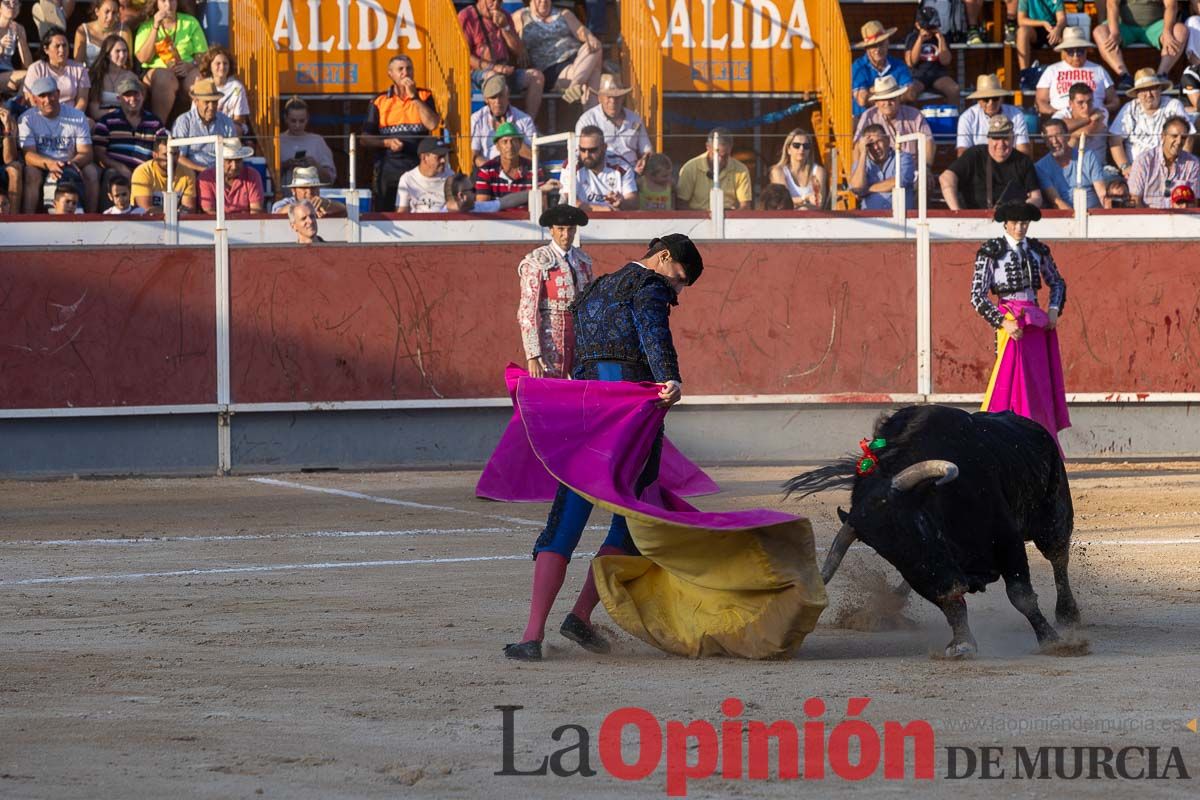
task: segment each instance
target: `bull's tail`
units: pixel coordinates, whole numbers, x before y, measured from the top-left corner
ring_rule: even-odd
[[[846,458],[793,477],[784,483],[785,496],[789,497],[794,493],[799,493],[798,499],[832,488],[847,488],[853,485],[856,475],[857,458]]]

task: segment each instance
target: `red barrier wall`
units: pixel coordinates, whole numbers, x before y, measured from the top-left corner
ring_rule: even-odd
[[[0,408],[21,408],[190,404],[215,403],[215,337],[213,257],[212,249],[146,248],[132,250],[112,248],[45,251],[0,250]]]
[[[501,369],[509,360],[524,362],[515,317],[519,294],[516,266],[530,245],[507,243],[483,246],[329,246],[311,249],[238,248],[231,257],[233,398],[235,402],[318,401],[504,396]],[[877,244],[821,243],[799,246],[774,243],[722,243],[703,246],[706,268],[702,281],[685,291],[671,318],[686,383],[691,394],[848,392],[874,394],[912,391],[915,382],[914,339],[914,251],[911,245],[895,247],[891,258],[881,260]],[[594,245],[587,248],[602,274],[642,254],[628,245]]]

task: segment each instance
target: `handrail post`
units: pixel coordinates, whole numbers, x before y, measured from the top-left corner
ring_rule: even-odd
[[[349,140],[349,187],[346,194],[348,223],[347,242],[358,243],[362,241],[361,215],[359,193],[357,186],[357,135],[351,132]]]
[[[709,143],[711,147],[711,159],[713,183],[710,193],[710,215],[713,237],[719,239],[724,239],[725,217],[724,195],[720,183],[720,135],[714,132],[710,134]],[[730,158],[734,158],[731,150]]]

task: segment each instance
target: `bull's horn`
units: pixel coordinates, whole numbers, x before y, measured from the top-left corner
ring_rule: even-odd
[[[892,488],[897,491],[907,491],[928,480],[936,479],[936,485],[940,486],[955,480],[959,473],[959,469],[953,462],[942,460],[926,460],[910,466],[902,471],[892,479]]]
[[[824,582],[828,583],[835,573],[849,548],[856,538],[856,534],[852,526],[847,522],[842,525],[833,543],[821,569],[821,574]]]

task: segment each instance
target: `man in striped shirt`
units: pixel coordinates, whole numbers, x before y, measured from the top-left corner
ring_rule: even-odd
[[[493,140],[499,151],[499,156],[484,163],[477,169],[476,194],[479,201],[498,199],[515,192],[527,192],[532,189],[533,175],[532,162],[519,154],[525,139],[519,128],[511,122],[505,122],[496,129]],[[539,169],[538,178],[539,190],[545,192],[556,191],[560,187],[557,181],[547,182],[544,170]]]
[[[105,170],[111,170],[128,179],[137,167],[151,159],[156,136],[165,129],[164,125],[149,109],[145,109],[142,84],[133,77],[127,77],[118,82],[117,89],[121,105],[100,119],[93,132],[93,144],[97,161]]]

